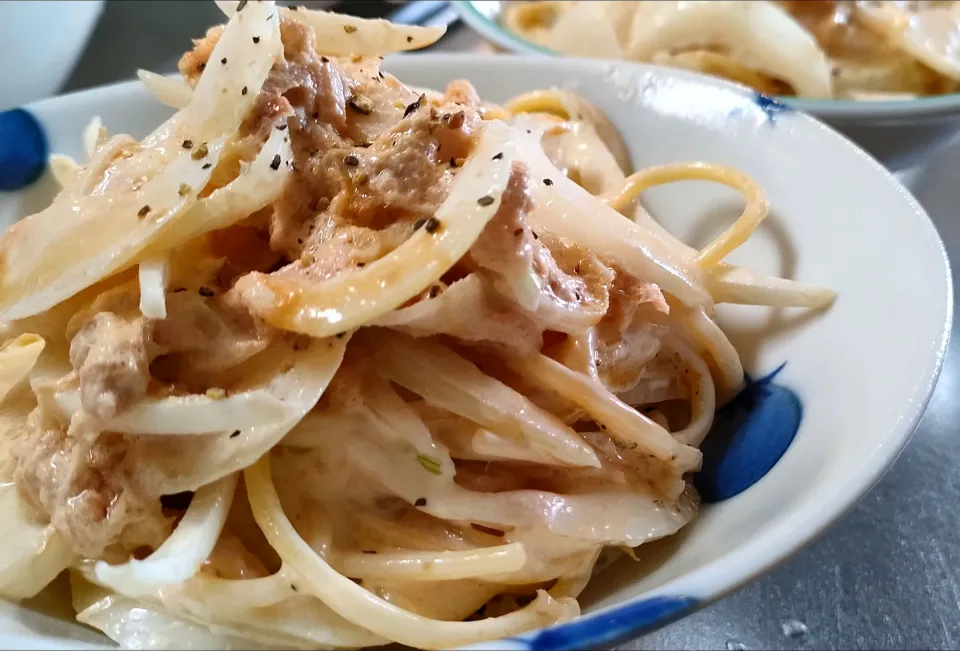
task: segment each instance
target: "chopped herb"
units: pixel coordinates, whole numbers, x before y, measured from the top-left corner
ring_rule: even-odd
[[[191,153],[191,158],[194,160],[198,160],[202,159],[208,155],[208,148],[204,142]]]
[[[299,261],[301,266],[306,267],[310,266],[316,262],[315,256],[309,253],[305,253],[301,255]]]
[[[546,177],[543,181],[544,185],[548,186],[552,186],[553,185],[553,181],[551,179],[547,178]]]
[[[343,29],[347,34],[353,33],[357,31],[357,27],[354,25],[344,25]]]
[[[460,111],[453,115],[452,115],[447,125],[450,129],[458,129],[464,125],[465,119],[465,115],[464,111]]]
[[[192,191],[192,188],[188,184],[184,183],[180,183],[178,191],[178,195],[182,197],[189,195]]]
[[[403,116],[405,118],[417,111],[420,107],[422,102],[425,98],[425,94],[421,94],[418,99],[406,107]]]
[[[246,86],[244,86],[241,91],[241,95],[245,96],[248,92],[248,87]]]
[[[273,159],[270,165],[271,169],[276,170],[278,170],[280,166],[281,162],[281,158],[279,154],[276,154]]]
[[[208,389],[204,394],[209,398],[213,400],[220,400],[226,397],[226,393],[224,389],[216,387]]]
[[[234,438],[238,437],[241,433],[241,430],[235,430],[230,434],[230,438]]]
[[[441,464],[437,459],[429,455],[420,453],[416,456],[418,461],[422,467],[433,474],[437,475],[441,475]]]
[[[421,218],[421,219],[416,220],[414,224],[414,231],[416,231],[423,227],[427,220],[425,218]]]
[[[225,57],[224,56],[221,60],[221,64],[227,64],[228,59]]]
[[[352,154],[348,154],[348,155],[344,157],[343,161],[345,165],[353,167],[359,165],[359,160],[356,156]]]
[[[363,185],[367,183],[369,179],[368,175],[364,172],[360,172],[355,175],[354,180],[355,185]]]
[[[362,115],[368,115],[372,112],[373,106],[372,102],[369,98],[359,95],[351,98],[349,102],[350,107]]]
[[[482,207],[491,206],[495,201],[493,197],[487,195],[482,197],[478,199],[477,203]]]
[[[361,55],[353,54],[355,55],[351,55],[350,59],[352,63],[359,63],[362,59]]]
[[[492,157],[492,160],[497,161],[501,160],[503,157],[503,153],[501,152],[499,153],[498,153]]]
[[[424,227],[427,232],[432,234],[436,232],[441,227],[441,222],[434,217],[431,217],[426,220]]]
[[[193,146],[193,141],[191,140],[184,140],[181,144],[182,148],[190,150]]]
[[[252,37],[253,44],[258,44],[260,41],[260,37],[256,36]]]
[[[452,161],[451,165],[457,168],[462,167],[465,163],[466,159],[461,157],[455,159],[451,159]]]
[[[415,500],[414,505],[416,507],[422,507],[427,505],[427,501],[426,498],[420,497]]]
[[[137,214],[139,218],[143,218],[144,217],[149,213],[151,209],[149,205],[144,205],[138,212]]]
[[[413,41],[413,37],[408,35],[406,39],[408,43],[409,43]]]
[[[243,9],[247,4],[247,0],[241,0],[238,5],[237,8],[237,12],[239,12],[243,10]]]
[[[204,297],[212,297],[215,295],[214,291],[209,288],[205,287],[200,287],[198,291],[199,294]]]
[[[207,163],[202,166],[203,171],[204,170],[206,170],[212,167],[212,163]]]

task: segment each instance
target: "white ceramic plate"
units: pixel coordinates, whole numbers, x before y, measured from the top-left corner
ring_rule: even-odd
[[[622,131],[637,166],[698,159],[733,165],[753,176],[766,190],[773,214],[731,261],[759,270],[836,288],[840,297],[825,314],[722,306],[719,318],[755,379],[780,369],[775,379],[756,380],[717,418],[723,429],[707,438],[705,487],[715,499],[679,537],[640,548],[641,563],[621,562],[595,579],[584,595],[585,615],[577,621],[484,648],[577,648],[610,644],[662,624],[719,597],[775,565],[822,532],[874,484],[906,444],[927,403],[939,371],[952,313],[952,290],[947,258],[935,229],[913,197],[877,163],[827,127],[776,102],[728,84],[697,75],[637,65],[543,58],[424,55],[389,59],[386,66],[411,86],[438,87],[455,78],[469,78],[486,98],[499,102],[523,91],[552,86],[574,89],[599,105]],[[142,137],[169,113],[136,84],[122,84],[46,101],[29,108],[42,125],[53,150],[80,156],[82,126],[97,113],[111,132],[125,131]],[[671,229],[694,246],[705,244],[741,210],[731,191],[699,181],[653,189],[643,197],[650,211]],[[10,605],[0,611],[0,647],[76,648],[79,628]],[[0,223],[7,224],[49,199],[50,183],[43,179],[24,192],[0,196]],[[0,149],[24,151],[38,144],[25,135]]]
[[[788,97],[781,98],[783,102],[796,109],[810,113],[839,129],[886,164],[895,168],[908,166],[946,142],[960,127],[960,92],[908,100],[875,101],[823,100]],[[563,56],[555,52],[529,41],[501,25],[499,19],[502,2],[495,0],[458,0],[450,3],[461,19],[485,39],[508,52],[541,56]]]

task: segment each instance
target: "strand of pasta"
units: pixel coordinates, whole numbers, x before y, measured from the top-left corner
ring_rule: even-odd
[[[449,622],[428,619],[402,609],[376,596],[336,571],[302,539],[284,513],[271,478],[270,460],[269,454],[245,470],[244,476],[254,517],[269,542],[283,562],[297,572],[308,590],[341,616],[377,634],[407,645],[428,649],[458,646],[509,636],[527,630],[567,619],[579,613],[577,602],[571,599],[553,599],[545,592],[539,592],[537,598],[525,608],[503,616],[468,622]]]
[[[760,188],[748,177],[732,167],[703,162],[669,164],[651,167],[639,171],[628,177],[619,193],[602,198],[608,205],[621,212],[645,190],[658,185],[687,180],[705,180],[720,183],[740,192],[746,200],[746,206],[736,222],[697,254],[696,260],[703,268],[710,269],[746,241],[752,233],[768,214],[769,206]]]

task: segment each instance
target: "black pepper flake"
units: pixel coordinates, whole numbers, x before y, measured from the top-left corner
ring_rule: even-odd
[[[353,33],[357,31],[357,27],[354,25],[344,25],[343,29],[344,29],[345,32],[349,34]]]
[[[414,224],[414,231],[416,231],[423,227],[427,220],[425,218],[421,218],[421,219],[416,220]]]
[[[281,162],[281,158],[279,154],[276,154],[273,159],[270,165],[271,169],[276,170],[278,170],[280,166]]]
[[[460,111],[453,115],[452,115],[447,124],[448,128],[453,129],[458,129],[462,127],[465,121],[465,115],[464,111]]]
[[[354,110],[363,115],[370,115],[372,111],[373,107],[371,100],[362,96],[356,96],[349,99],[348,105]]]
[[[356,263],[356,267],[358,268],[362,268],[366,266],[366,263],[361,261],[360,261]]]
[[[433,234],[439,230],[441,226],[441,222],[434,217],[429,217],[424,225],[426,232]]]
[[[249,87],[245,86],[241,89],[241,95],[245,96],[248,92],[248,88]]]
[[[221,60],[221,64],[227,64],[228,59],[225,57],[224,56]]]
[[[358,145],[356,146],[363,148],[368,148],[372,146],[372,142],[361,142],[356,144]]]
[[[206,170],[212,167],[212,163],[207,163],[202,166],[203,171],[204,170]]]
[[[200,287],[198,291],[199,294],[204,297],[212,297],[216,294],[210,288],[204,287]]]
[[[442,289],[438,286],[435,285],[430,288],[429,293],[429,297],[431,298],[435,298],[440,294],[441,290]]]
[[[579,274],[581,271],[581,266],[578,262],[578,264],[576,264],[574,268],[574,272],[575,274]]]
[[[413,41],[413,37],[408,35],[406,39],[408,43],[409,43]]]
[[[197,66],[197,70],[200,72],[202,72],[204,71],[206,67],[206,63],[204,61]]]
[[[260,41],[260,37],[256,36],[252,37],[253,44],[258,44]]]
[[[319,118],[319,113],[317,112],[313,112],[311,117],[316,120],[317,119]]]
[[[324,63],[328,63],[329,61],[329,59],[327,57],[323,56],[321,56],[321,62]]]
[[[535,232],[531,232],[532,235],[535,240],[537,240],[539,239],[539,235]]]
[[[191,149],[193,146],[193,141],[191,140],[184,140],[181,145],[183,149]]]
[[[422,498],[417,498],[413,505],[416,507],[422,507],[427,505],[427,501],[426,498],[420,497]]]
[[[384,73],[381,71],[379,71],[378,74],[379,79],[384,79],[385,77]]]
[[[241,433],[241,430],[235,430],[230,434],[230,438],[234,438],[238,437]]]
[[[283,124],[278,126],[277,125],[277,130],[282,131],[286,130],[288,125],[287,124]]]
[[[374,550],[362,550],[362,553],[365,554],[375,554],[378,553]]]
[[[150,211],[151,210],[149,205],[144,205],[137,213],[138,217],[142,218],[146,216]]]
[[[292,591],[297,592],[298,592],[298,589],[296,585],[292,584],[290,584]]]
[[[548,186],[552,186],[553,185],[553,181],[551,179],[547,178],[546,177],[543,181],[544,185]]]
[[[416,101],[407,106],[402,117],[406,118],[407,117],[419,109],[423,100],[425,99],[425,94],[421,94]]]
[[[359,160],[356,156],[352,154],[348,154],[348,155],[344,157],[343,161],[345,165],[349,166],[354,167],[359,165]]]
[[[495,201],[493,197],[489,196],[484,196],[479,198],[477,202],[481,207],[491,206]]]
[[[238,12],[242,11],[247,4],[247,0],[241,0],[238,5],[237,8],[237,12]]]
[[[336,338],[338,338],[339,339],[344,337],[346,333],[345,332],[341,332],[341,333],[336,334]]]
[[[501,152],[499,153],[498,153],[492,157],[492,160],[497,161],[501,160],[503,157],[503,153]]]
[[[514,236],[518,237],[522,235],[524,229],[522,228],[518,228],[513,232]]]

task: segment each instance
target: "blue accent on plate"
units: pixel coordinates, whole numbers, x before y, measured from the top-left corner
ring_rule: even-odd
[[[0,112],[0,191],[15,191],[23,189],[40,177],[46,167],[48,156],[48,146],[46,137],[42,127],[35,117],[26,110],[20,108],[11,110]]]
[[[792,110],[791,108],[774,97],[760,92],[755,92],[753,95],[753,103],[765,113],[769,122],[774,123],[779,114],[788,112]]]
[[[765,377],[754,381],[745,375],[745,385],[738,395],[716,413],[712,428],[700,447],[703,454],[703,468],[694,477],[694,484],[704,503],[719,502],[739,494],[761,479],[780,459],[792,442],[800,426],[804,409],[799,398],[791,389],[772,382],[784,367],[785,363]]]
[[[606,648],[660,627],[676,619],[698,606],[697,600],[690,597],[674,597],[658,596],[625,605],[601,614],[590,616],[540,631],[532,635],[512,637],[507,641],[532,651],[560,651],[602,647]]]

